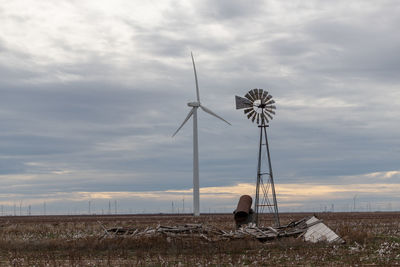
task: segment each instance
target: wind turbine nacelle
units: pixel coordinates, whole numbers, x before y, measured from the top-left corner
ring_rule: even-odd
[[[186,104],[190,107],[199,107],[200,106],[200,102],[190,102]]]

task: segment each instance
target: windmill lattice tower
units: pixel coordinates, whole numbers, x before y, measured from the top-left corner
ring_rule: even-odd
[[[254,207],[255,215],[253,219],[257,226],[259,222],[259,215],[263,213],[267,210],[273,214],[275,226],[280,226],[279,216],[275,190],[273,174],[267,134],[267,129],[269,121],[272,120],[276,107],[272,104],[276,103],[268,93],[268,92],[262,89],[252,89],[244,97],[235,96],[236,104],[236,109],[243,109],[246,116],[254,122],[256,122],[260,130],[259,147],[257,171],[256,192]]]

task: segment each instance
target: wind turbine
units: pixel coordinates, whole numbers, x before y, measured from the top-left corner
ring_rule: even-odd
[[[205,112],[225,122],[230,125],[230,123],[210,110],[200,103],[200,99],[198,82],[195,64],[193,54],[192,52],[191,55],[193,65],[195,80],[196,87],[197,101],[186,103],[191,109],[181,125],[172,136],[173,138],[189,119],[189,118],[193,116],[193,205],[194,209],[193,210],[194,216],[199,216],[200,214],[199,186],[199,169],[198,146],[198,138],[197,115],[197,110],[199,107]]]

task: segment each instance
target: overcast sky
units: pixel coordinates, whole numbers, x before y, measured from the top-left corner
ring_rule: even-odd
[[[0,198],[3,214],[20,213],[26,213],[30,204],[34,214],[44,213],[44,201],[48,213],[86,213],[91,201],[91,212],[105,213],[117,203],[118,212],[170,212],[174,201],[174,211],[190,212],[192,205],[192,122],[188,121],[175,138],[170,137],[190,111],[186,103],[195,100],[195,87],[190,55],[192,50],[196,61],[202,103],[230,122],[232,127],[199,110],[199,131],[201,211],[233,211],[240,194],[254,194],[257,162],[258,128],[245,117],[242,111],[235,110],[234,95],[242,96],[251,88],[264,88],[274,96],[277,108],[276,116],[268,128],[273,167],[280,209],[286,211],[352,210],[355,198],[357,210],[400,210],[400,74],[400,4],[397,0],[387,1],[182,1],[70,0],[8,1],[0,0]]]

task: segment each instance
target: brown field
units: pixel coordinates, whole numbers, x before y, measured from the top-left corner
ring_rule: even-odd
[[[316,215],[347,241],[344,245],[322,243],[314,244],[306,243],[299,239],[291,238],[277,240],[267,243],[262,243],[252,239],[227,240],[214,242],[208,242],[197,237],[175,237],[155,236],[135,238],[127,236],[110,237],[101,239],[104,231],[98,221],[108,228],[119,226],[143,229],[149,226],[166,225],[175,225],[187,223],[202,223],[226,230],[233,230],[232,214],[201,215],[198,219],[188,215],[124,215],[84,216],[16,216],[0,217],[0,266],[7,266],[275,266],[363,266],[368,265],[391,266],[400,264],[400,212],[378,212],[374,213],[320,213]],[[313,214],[299,213],[283,213],[280,218],[283,224]],[[271,225],[266,216],[263,221],[267,225]]]

